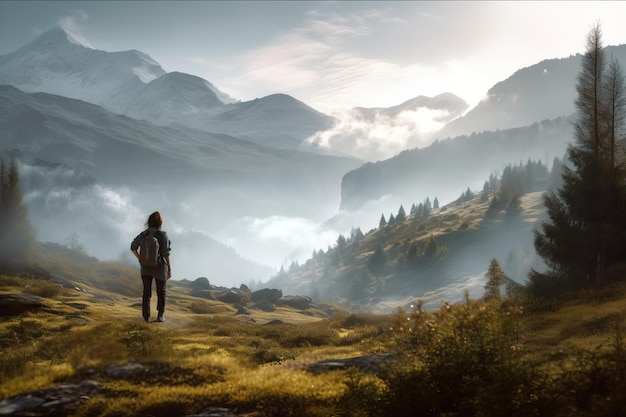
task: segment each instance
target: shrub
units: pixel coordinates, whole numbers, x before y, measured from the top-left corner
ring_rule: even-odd
[[[389,372],[385,378],[390,388],[385,401],[386,415],[439,415],[446,414],[462,416],[487,415],[526,416],[528,412],[527,398],[532,398],[535,378],[535,370],[522,356],[522,329],[521,308],[505,303],[472,301],[468,299],[465,304],[445,304],[437,311],[431,313],[418,309],[409,314],[400,310],[394,320],[394,333],[399,354],[404,358],[401,366]]]
[[[207,302],[203,300],[199,300],[197,301],[193,301],[191,304],[190,309],[193,313],[198,314],[208,314],[210,311],[210,304]]]

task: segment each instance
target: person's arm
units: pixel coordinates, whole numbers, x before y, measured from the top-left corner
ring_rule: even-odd
[[[138,235],[135,238],[132,242],[130,246],[130,249],[137,259],[139,261],[140,258],[138,250],[139,248],[139,243],[143,234],[143,232]]]
[[[171,270],[170,254],[171,250],[171,243],[166,232],[162,230],[161,235],[161,254],[164,261],[167,266],[167,279],[170,279],[172,275]]]
[[[165,258],[165,262],[167,266],[168,271],[167,278],[168,279],[170,279],[172,275],[171,269],[170,258],[168,254]]]

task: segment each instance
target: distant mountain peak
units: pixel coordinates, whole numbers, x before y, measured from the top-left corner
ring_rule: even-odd
[[[209,132],[217,132],[241,137],[263,145],[298,150],[302,141],[317,131],[328,129],[332,123],[331,118],[284,94],[275,94],[245,104],[221,91],[214,85],[198,76],[177,72],[166,73],[158,63],[145,53],[135,50],[111,52],[92,48],[78,33],[57,25],[16,51],[0,56],[0,84],[11,85],[27,93],[42,92],[80,100],[100,106],[113,113],[151,122],[163,126],[185,126]]]
[[[68,28],[61,27],[57,27],[62,30],[65,34],[68,41],[73,44],[87,48],[91,49],[95,49],[89,42],[78,33]]]
[[[43,33],[19,50],[36,50],[42,52],[54,53],[54,52],[66,47],[81,47],[89,49],[95,49],[80,35],[74,31],[58,26],[56,26]]]

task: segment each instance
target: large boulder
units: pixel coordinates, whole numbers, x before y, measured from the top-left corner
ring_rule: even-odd
[[[28,311],[40,310],[40,309],[44,308],[43,300],[41,297],[26,293],[16,294],[0,295],[0,316],[12,316],[21,314]]]
[[[234,304],[243,304],[245,300],[243,296],[239,291],[235,290],[227,290],[229,291],[217,292],[215,295],[218,300],[225,303]]]
[[[261,301],[266,300],[273,304],[283,296],[282,290],[278,289],[262,289],[252,293],[252,300],[256,303]]]
[[[208,290],[212,288],[212,287],[207,277],[199,277],[191,283],[189,285],[190,288],[198,290]]]

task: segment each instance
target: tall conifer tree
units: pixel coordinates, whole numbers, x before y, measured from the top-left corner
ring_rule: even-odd
[[[34,242],[34,234],[29,224],[27,208],[23,201],[20,185],[19,173],[16,161],[13,157],[7,167],[3,158],[0,158],[0,269],[12,270],[23,265],[28,261]]]
[[[587,37],[587,49],[582,61],[582,67],[577,82],[576,119],[574,123],[574,143],[568,147],[568,157],[571,167],[564,165],[562,171],[562,184],[560,189],[546,193],[543,198],[549,218],[535,234],[534,244],[537,252],[545,261],[549,268],[548,275],[561,278],[572,284],[597,283],[605,281],[608,267],[626,256],[617,249],[625,243],[624,229],[619,211],[624,201],[624,184],[622,172],[623,153],[619,150],[622,142],[624,101],[619,98],[623,96],[623,78],[618,64],[613,62],[607,72],[602,43],[600,25],[595,25]]]

